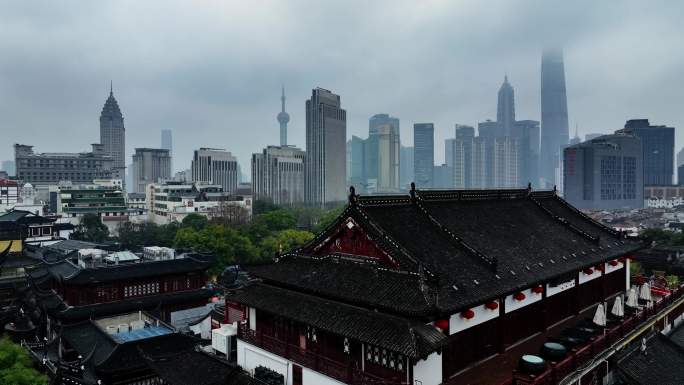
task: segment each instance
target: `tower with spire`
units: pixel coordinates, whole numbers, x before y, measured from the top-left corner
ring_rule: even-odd
[[[285,96],[284,87],[282,87],[281,102],[281,112],[277,115],[277,119],[280,125],[280,146],[287,146],[287,125],[290,119],[289,114],[285,110],[285,102],[286,98]]]
[[[125,135],[124,120],[117,101],[113,94],[113,86],[110,81],[110,93],[102,109],[100,119],[100,143],[104,146],[104,150],[113,160],[113,178],[125,181]]]
[[[505,136],[511,136],[511,132],[515,122],[515,111],[514,90],[508,81],[507,75],[505,75],[504,81],[498,92],[497,117],[497,123],[499,124],[500,128]]]

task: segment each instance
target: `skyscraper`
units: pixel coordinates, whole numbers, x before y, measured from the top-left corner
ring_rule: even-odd
[[[164,149],[168,150],[170,158],[170,169],[173,170],[173,151],[172,130],[170,129],[162,129],[161,132],[161,148]]]
[[[510,136],[515,122],[515,113],[514,90],[508,81],[507,76],[505,76],[504,81],[498,92],[497,115],[497,123],[499,124],[504,136]]]
[[[529,183],[538,188],[539,184],[539,168],[540,146],[540,121],[530,120],[515,121],[513,137],[517,138],[520,146],[519,153],[520,170],[519,173],[519,187],[525,186]]]
[[[673,184],[674,164],[674,127],[651,125],[647,119],[633,119],[626,122],[624,129],[620,131],[637,137],[641,139],[643,151],[643,163],[644,185],[651,186],[667,186]]]
[[[239,182],[237,159],[229,152],[223,149],[202,148],[195,150],[191,164],[192,182],[203,182],[222,186],[224,192],[233,193],[237,190],[237,186]]]
[[[400,189],[407,189],[410,184],[414,179],[414,147],[402,146],[400,148]]]
[[[131,192],[138,193],[145,193],[147,184],[160,183],[171,178],[171,159],[169,149],[136,148],[132,160],[131,181],[132,185]]]
[[[398,192],[400,180],[400,144],[398,132],[392,124],[385,124],[377,128],[376,135],[375,133],[378,154],[376,192]]]
[[[287,146],[287,125],[290,120],[290,116],[285,110],[285,102],[286,98],[285,95],[284,88],[283,86],[281,97],[281,112],[277,114],[277,119],[280,125],[280,146]]]
[[[545,50],[542,55],[541,74],[541,139],[540,162],[540,176],[542,180],[542,188],[549,188],[560,183],[559,176],[561,153],[562,149],[568,144],[569,138],[568,117],[563,54],[561,50]]]
[[[113,158],[112,177],[115,179],[125,180],[125,135],[124,120],[117,101],[114,97],[113,92],[113,88],[110,83],[110,93],[103,107],[100,118],[100,142],[104,147],[104,152]]]
[[[372,116],[369,120],[369,133],[365,148],[365,172],[369,185],[377,184],[379,176],[379,172],[384,171],[379,164],[379,150],[380,146],[379,141],[379,131],[383,127],[387,126],[391,127],[391,135],[399,142],[400,123],[398,118],[390,116],[389,114],[384,113]],[[396,162],[398,165],[398,157]]]
[[[346,200],[346,111],[341,108],[340,97],[328,90],[317,88],[312,90],[312,98],[306,101],[306,150],[307,154],[305,162],[305,203],[312,205],[322,206],[332,202],[340,202]]]
[[[414,178],[417,187],[433,187],[434,159],[434,123],[416,123],[414,126]]]
[[[269,146],[260,153],[253,153],[252,158],[252,184],[254,195],[259,199],[265,199],[277,205],[291,205],[304,202],[304,166],[305,152],[293,146]]]
[[[354,135],[347,143],[347,181],[349,185],[354,186],[359,193],[366,193],[366,186],[367,186],[365,170],[365,150],[366,140]]]
[[[642,208],[644,203],[643,192],[644,179],[643,166],[643,154],[641,142],[637,137],[619,131],[615,134],[606,135],[564,148],[564,198],[575,207],[583,209],[605,209]]]

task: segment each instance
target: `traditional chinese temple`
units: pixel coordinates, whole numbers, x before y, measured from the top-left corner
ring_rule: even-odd
[[[46,312],[49,319],[61,323],[74,323],[94,317],[100,317],[142,310],[153,311],[160,319],[168,321],[175,311],[204,306],[212,295],[212,291],[205,288],[207,277],[206,272],[213,262],[213,257],[204,254],[190,253],[179,255],[172,259],[160,260],[145,260],[129,252],[111,253],[95,249],[79,250],[78,259],[65,258],[55,262],[43,262],[29,269],[28,276],[30,288],[23,301],[28,306],[33,306]]]
[[[412,190],[408,196],[356,196],[352,187],[348,206],[334,222],[305,246],[276,257],[272,264],[245,267],[252,280],[226,295],[226,322],[238,322],[237,363],[250,373],[260,366],[282,374],[285,385],[370,384],[411,384],[434,385],[445,383],[462,371],[501,354],[546,330],[630,288],[629,255],[641,245],[584,215],[552,191],[512,190]]]

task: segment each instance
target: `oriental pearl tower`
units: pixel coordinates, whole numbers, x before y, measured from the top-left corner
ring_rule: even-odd
[[[277,114],[277,119],[280,124],[280,146],[287,146],[287,125],[290,119],[289,114],[285,110],[285,99],[284,86],[282,90],[281,102],[282,108],[281,112]]]

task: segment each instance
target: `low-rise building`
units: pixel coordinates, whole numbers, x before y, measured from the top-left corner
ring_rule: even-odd
[[[121,180],[113,179],[111,180],[95,180],[90,184],[73,185],[69,184],[64,184],[50,188],[54,194],[50,194],[52,200],[51,205],[56,208],[55,214],[61,216],[70,223],[76,225],[80,224],[81,218],[87,214],[94,214],[100,217],[101,221],[109,228],[110,232],[115,232],[122,221],[128,221],[131,215],[136,215],[137,211],[129,210],[127,203],[127,195],[124,191]]]
[[[188,184],[170,181],[165,183],[148,185],[146,200],[148,219],[158,224],[167,224],[173,222],[180,222],[189,214],[200,214],[208,218],[227,217],[234,217],[235,221],[248,221],[252,214],[252,197],[235,195],[224,191],[221,185],[197,183]]]
[[[62,181],[69,181],[73,183],[89,183],[95,179],[107,179],[112,178],[113,158],[106,154],[103,144],[92,144],[92,151],[80,153],[34,153],[33,146],[14,144],[15,153],[16,175],[19,180],[32,183],[36,187],[55,185]]]

